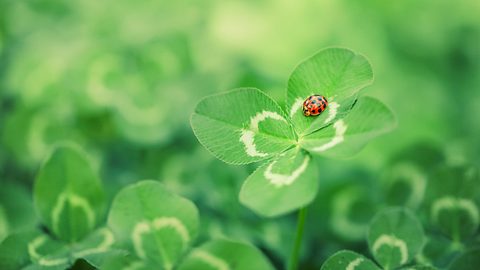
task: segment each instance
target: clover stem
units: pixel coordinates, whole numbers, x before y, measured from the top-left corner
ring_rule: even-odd
[[[297,270],[298,266],[298,261],[301,248],[302,244],[302,239],[304,228],[306,217],[306,207],[304,207],[299,210],[297,220],[297,225],[295,239],[294,246],[291,253],[288,264],[288,270]]]

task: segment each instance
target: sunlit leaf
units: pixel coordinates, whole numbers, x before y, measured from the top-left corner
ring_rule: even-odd
[[[245,181],[240,193],[240,202],[259,214],[266,216],[274,216],[287,213],[306,205],[312,201],[317,193],[319,180],[316,167],[310,155],[299,148],[294,148],[284,153],[279,158],[265,164],[259,168],[252,174]]]
[[[173,267],[179,258],[192,242],[196,236],[198,224],[198,214],[195,205],[191,202],[181,197],[168,192],[159,182],[146,180],[127,187],[120,191],[114,199],[108,219],[108,225],[113,231],[118,242],[129,249],[140,259],[150,261],[160,265],[166,269]]]
[[[273,270],[274,268],[263,254],[254,247],[246,244],[225,240],[215,240],[206,243],[199,247],[192,250],[178,269],[181,270],[195,270],[199,269],[206,270],[216,270],[220,269],[225,270],[229,269],[244,270],[249,270],[253,269],[258,270]]]
[[[413,214],[405,208],[391,208],[378,213],[373,219],[368,232],[368,242],[370,250],[377,261],[386,269],[392,269],[405,264],[412,260],[416,254],[420,252],[425,242],[425,237],[421,224]]]
[[[336,253],[327,259],[322,266],[320,270],[381,270],[378,266],[369,259],[357,253],[348,250],[344,250]]]
[[[288,119],[279,106],[272,99],[262,92],[253,88],[243,88],[207,97],[199,102],[191,119],[192,127],[199,141],[218,158],[228,163],[239,164],[249,163],[265,159],[279,153],[292,146],[294,138],[293,130]]]
[[[71,145],[60,145],[54,151],[42,167],[37,176],[34,189],[34,202],[38,213],[43,221],[53,233],[61,239],[68,242],[74,242],[80,240],[93,230],[100,221],[103,215],[104,203],[104,195],[100,180],[93,170],[89,161],[85,154],[75,146]]]
[[[353,108],[345,118],[336,121],[332,124],[312,134],[300,139],[301,146],[313,154],[317,154],[332,157],[350,157],[362,149],[370,140],[391,130],[395,127],[395,117],[388,107],[376,99],[369,97],[360,97],[357,101]]]
[[[368,85],[373,81],[373,74],[372,69],[367,59],[361,55],[347,49],[341,48],[329,48],[320,51],[300,64],[293,72],[288,81],[287,102],[287,111],[292,119],[296,130],[299,134],[303,134],[312,124],[318,128],[334,120],[337,111],[343,111],[348,110],[351,103],[351,99],[359,90]],[[317,94],[325,96],[329,103],[326,111],[321,114],[321,117],[305,117],[302,112],[302,104],[305,99],[313,94]]]

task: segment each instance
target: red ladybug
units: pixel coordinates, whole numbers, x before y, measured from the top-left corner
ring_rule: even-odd
[[[320,95],[310,95],[303,103],[303,114],[306,116],[316,116],[322,113],[326,108],[328,104],[327,100],[324,96]]]

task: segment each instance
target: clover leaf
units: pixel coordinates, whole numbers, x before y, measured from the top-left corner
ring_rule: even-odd
[[[0,269],[18,269],[24,267],[24,269],[64,269],[72,266],[77,259],[82,258],[88,261],[94,265],[98,265],[103,260],[97,255],[115,251],[111,248],[115,241],[113,234],[108,228],[96,228],[103,222],[105,202],[101,181],[94,171],[85,153],[77,145],[64,143],[58,145],[47,159],[38,173],[34,188],[34,205],[41,220],[46,227],[49,233],[34,231],[19,232],[11,235],[0,244],[0,251],[13,256],[8,260],[2,261]]]
[[[357,269],[366,270],[381,270],[378,266],[369,259],[364,256],[352,251],[344,250],[336,253],[327,259],[323,265],[322,264],[321,270],[359,270]]]
[[[301,134],[309,130],[319,129],[335,119],[338,112],[343,112],[348,111],[357,92],[373,82],[373,72],[369,62],[366,58],[347,49],[341,48],[330,48],[321,51],[297,66],[289,78],[286,103],[289,114],[293,121],[297,132]],[[320,94],[326,97],[329,102],[326,112],[319,117],[314,118],[310,117],[304,117],[302,113],[301,107],[305,98],[314,94]]]
[[[480,224],[480,214],[479,203],[480,199],[478,195],[480,190],[480,176],[478,170],[474,167],[466,165],[459,165],[457,166],[439,168],[433,175],[431,180],[428,185],[429,195],[427,203],[431,222],[443,233],[451,239],[456,242],[468,240],[478,229]]]
[[[156,181],[146,180],[129,186],[120,191],[115,198],[108,219],[108,224],[115,234],[118,245],[129,251],[129,256],[118,256],[102,265],[102,269],[117,269],[125,266],[137,269],[179,269],[183,270],[192,269],[262,269],[269,270],[273,268],[268,260],[255,248],[249,245],[228,240],[214,240],[206,243],[188,253],[196,237],[199,223],[198,211],[195,205],[187,199],[169,192],[163,185]]]
[[[273,216],[294,210],[310,203],[315,197],[318,185],[317,171],[308,152],[298,148],[294,148],[285,152],[274,161],[263,165],[248,177],[241,190],[240,195],[240,201],[258,213],[265,216]],[[272,188],[276,191],[271,193]]]
[[[198,228],[198,211],[195,205],[188,200],[167,191],[159,182],[148,180],[127,187],[120,191],[114,199],[108,219],[108,225],[113,231],[120,245],[129,250],[141,260],[160,266],[170,270],[189,247],[196,236]]]
[[[455,259],[448,268],[450,270],[473,270],[477,269],[480,264],[480,248],[475,248],[467,251]]]
[[[199,247],[194,249],[185,259],[178,269],[181,270],[190,270],[203,269],[207,270],[224,269],[249,270],[251,269],[262,270],[272,270],[274,269],[270,263],[261,252],[252,246],[245,244],[228,240],[214,240],[209,242],[208,242]]]
[[[330,48],[321,51],[303,62],[293,71],[288,83],[286,107],[285,111],[273,100],[260,90],[253,88],[241,88],[228,92],[206,97],[198,103],[191,118],[192,129],[201,144],[215,156],[225,162],[233,164],[245,164],[265,160],[269,161],[250,176],[245,183],[240,194],[240,201],[259,214],[267,216],[281,215],[309,204],[316,197],[318,181],[311,155],[319,155],[329,157],[349,157],[361,150],[370,140],[393,129],[395,125],[395,119],[392,112],[382,102],[370,97],[358,97],[358,92],[373,81],[372,69],[365,57],[343,48]],[[303,116],[302,109],[303,100],[314,94],[323,95],[328,101],[328,107],[318,116]]]
[[[38,214],[48,228],[60,239],[67,242],[76,242],[84,237],[93,230],[100,221],[104,210],[104,194],[102,189],[100,180],[91,167],[89,163],[88,159],[82,151],[73,145],[59,145],[54,151],[41,168],[37,176],[34,189],[34,201]]]
[[[198,248],[193,253],[187,254],[197,234],[199,221],[197,208],[191,201],[169,192],[159,182],[150,180],[138,182],[123,189],[115,197],[108,216],[108,227],[97,227],[104,222],[103,214],[104,199],[101,181],[96,175],[86,155],[78,146],[71,144],[59,144],[47,159],[38,174],[34,192],[35,207],[48,232],[34,230],[13,233],[0,243],[0,269],[11,270],[17,269],[34,270],[38,269],[47,270],[65,269],[82,264],[101,269],[125,269],[129,267],[137,269],[171,269],[179,264],[185,255],[196,265],[199,259],[209,264],[212,258],[225,261],[229,265],[235,267],[243,265],[241,269],[248,269],[249,265],[254,265],[258,269],[274,269],[261,252],[249,245],[225,240],[217,240],[209,242]],[[228,258],[233,253],[237,254],[235,258]],[[188,260],[185,267],[189,265]]]
[[[16,232],[11,234],[1,242],[0,247],[0,269],[12,270],[16,269],[20,269],[30,263],[30,257],[28,253],[28,244],[31,240],[41,234],[37,231],[23,231],[21,232]]]
[[[265,159],[281,153],[295,144],[295,136],[292,126],[287,117],[277,103],[258,89],[250,88],[241,88],[226,93],[210,96],[199,102],[191,119],[192,128],[201,143],[218,158],[225,162],[235,164],[247,164]]]
[[[374,262],[364,256],[348,250],[340,251],[328,258],[322,266],[321,270],[355,270],[359,269],[366,270],[386,269],[384,270],[395,269],[404,266],[412,260],[421,250],[424,244],[424,234],[422,226],[415,216],[406,208],[388,208],[378,213],[371,222],[368,234],[368,243],[372,254],[381,267],[377,266]],[[416,265],[402,268],[399,269],[436,269],[429,266]]]
[[[368,242],[370,250],[377,261],[386,269],[392,269],[405,264],[412,260],[416,254],[420,252],[424,245],[425,241],[425,235],[421,224],[415,216],[415,215],[405,208],[391,208],[378,213],[373,219],[368,232]]]

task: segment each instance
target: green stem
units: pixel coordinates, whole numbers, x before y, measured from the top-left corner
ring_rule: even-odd
[[[300,209],[298,213],[297,224],[294,246],[291,253],[288,265],[288,270],[297,270],[298,264],[298,260],[301,248],[303,232],[304,231],[304,227],[306,216],[306,207]]]

